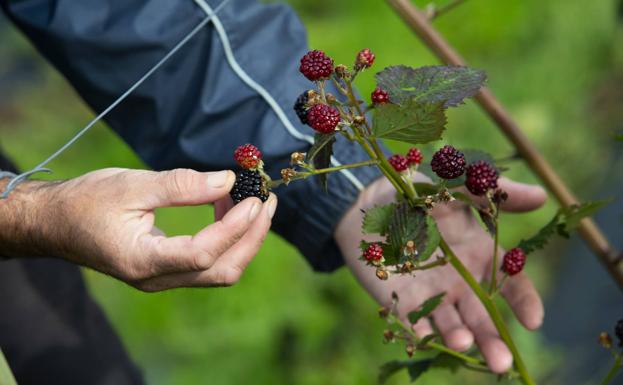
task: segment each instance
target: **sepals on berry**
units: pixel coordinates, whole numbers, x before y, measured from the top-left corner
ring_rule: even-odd
[[[234,154],[234,158],[239,165],[244,169],[248,169],[255,170],[262,166],[262,154],[260,150],[255,146],[251,144],[240,145],[235,151]]]

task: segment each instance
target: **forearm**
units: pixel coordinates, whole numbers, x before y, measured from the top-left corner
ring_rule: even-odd
[[[20,184],[10,195],[8,199],[0,200],[0,256],[7,257],[41,256],[49,254],[51,250],[55,250],[52,233],[54,228],[52,211],[56,210],[53,197],[53,186],[59,185],[57,182],[27,181]],[[9,177],[0,180],[0,191],[4,190],[9,181]]]

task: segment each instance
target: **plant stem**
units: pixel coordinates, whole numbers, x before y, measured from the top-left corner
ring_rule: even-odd
[[[536,384],[529,374],[521,356],[494,301],[488,295],[476,280],[450,248],[442,237],[440,244],[441,248],[452,265],[458,273],[469,286],[484,306],[492,320],[496,328],[502,339],[508,347],[513,356],[515,367],[522,381],[526,385],[534,385]]]
[[[615,355],[615,360],[609,371],[604,379],[602,380],[601,385],[606,385],[610,383],[614,378],[620,369],[621,368],[621,364],[622,358],[620,354]]]
[[[380,163],[375,159],[344,165],[333,167],[312,170],[308,172],[298,172],[293,176],[292,176],[288,182],[296,180],[300,180],[315,175],[324,174],[338,171],[348,169],[356,168],[366,166],[374,165]],[[282,179],[277,180],[271,180],[269,183],[269,188],[274,188],[286,182]]]

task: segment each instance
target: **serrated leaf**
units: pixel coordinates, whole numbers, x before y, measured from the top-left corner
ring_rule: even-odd
[[[465,98],[473,96],[480,90],[486,79],[486,75],[483,71],[471,68],[458,66],[428,66],[415,69],[404,65],[387,67],[376,75],[378,85],[389,93],[391,102],[401,104],[414,99],[419,102],[442,102],[445,107],[451,107],[462,103]]]
[[[557,229],[559,225],[560,217],[559,212],[553,218],[532,237],[524,240],[521,240],[518,246],[520,248],[527,254],[531,253],[536,250],[543,249],[549,241],[551,237],[557,233]]]
[[[601,200],[603,201],[588,202],[582,203],[582,204],[563,209],[561,213],[564,219],[565,226],[565,230],[569,232],[575,229],[579,226],[580,222],[583,218],[591,216],[597,212],[597,211],[611,202],[608,200]]]
[[[388,243],[392,246],[393,250],[399,254],[399,259],[402,259],[400,254],[408,241],[414,241],[418,254],[422,254],[426,250],[428,233],[426,217],[428,216],[425,211],[418,207],[412,207],[406,201],[396,205],[388,226],[387,239]]]
[[[328,134],[317,133],[314,137],[314,143],[307,154],[307,162],[313,165],[316,169],[320,169],[329,167],[331,163],[331,157],[333,153],[333,145],[336,141],[334,133]],[[326,190],[327,188],[327,181],[328,173],[317,175],[317,178],[322,187]]]
[[[363,234],[375,234],[386,235],[388,230],[390,220],[396,207],[396,203],[383,206],[376,206],[365,211],[362,227]]]
[[[570,232],[577,228],[583,218],[593,215],[597,211],[610,202],[608,201],[597,201],[595,202],[588,202],[575,206],[559,209],[555,216],[531,238],[521,241],[518,246],[527,254],[539,249],[542,249],[554,235],[559,235],[568,239]]]
[[[378,379],[379,383],[383,384],[391,377],[395,374],[404,369],[407,369],[411,382],[415,382],[420,376],[426,372],[433,362],[433,359],[425,359],[427,360],[411,361],[400,361],[396,360],[388,362],[381,366]]]
[[[441,240],[441,235],[439,231],[435,221],[431,216],[427,216],[426,219],[427,232],[426,247],[419,251],[418,258],[419,261],[425,261],[429,259],[437,249]]]
[[[375,137],[395,140],[415,144],[423,144],[440,139],[445,127],[447,121],[444,108],[442,102],[417,102],[413,100],[407,100],[402,105],[394,104],[385,104],[377,105],[374,110],[373,125],[372,131]]]
[[[454,373],[461,367],[462,367],[464,362],[460,359],[456,357],[446,353],[441,353],[434,358],[432,364],[431,362],[431,367],[438,368],[448,369],[450,372]]]
[[[445,292],[434,296],[428,299],[416,310],[409,313],[408,316],[409,321],[413,324],[417,323],[421,319],[429,315],[441,304],[446,293]]]

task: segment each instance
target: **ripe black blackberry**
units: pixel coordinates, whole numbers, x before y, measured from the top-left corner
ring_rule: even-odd
[[[618,321],[615,327],[615,334],[619,341],[619,346],[623,347],[623,319],[622,319]]]
[[[486,162],[481,160],[482,161],[477,161],[469,165],[466,169],[466,178],[465,185],[470,192],[475,195],[485,195],[489,190],[497,188],[498,172],[493,166]]]
[[[269,196],[264,180],[258,171],[244,170],[237,173],[235,182],[230,194],[235,204],[236,204],[247,198],[252,197],[259,198],[263,203],[267,200]]]
[[[297,99],[293,107],[302,124],[307,124],[308,120],[307,119],[307,112],[308,108],[307,104],[309,101],[310,89],[302,93]]]
[[[465,167],[466,163],[464,154],[459,151],[455,148],[449,145],[446,145],[434,154],[431,160],[431,165],[432,171],[436,173],[440,177],[444,179],[454,179],[460,177],[465,171]]]

